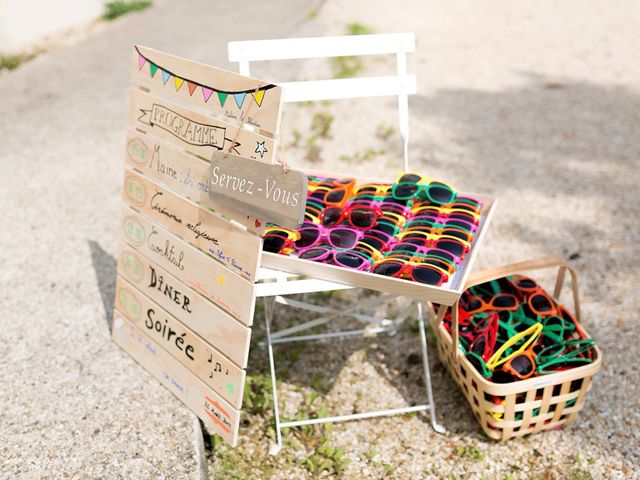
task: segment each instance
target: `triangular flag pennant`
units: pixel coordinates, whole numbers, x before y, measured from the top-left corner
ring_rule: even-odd
[[[153,78],[155,75],[158,69],[157,65],[150,63],[150,69],[151,77]]]
[[[192,96],[197,86],[197,85],[188,81],[187,80],[188,88],[190,96]]]
[[[261,105],[264,97],[265,91],[266,90],[260,90],[252,94],[255,101],[259,108]]]
[[[247,93],[239,93],[233,95],[238,108],[241,108],[245,98],[246,94]]]
[[[161,69],[161,73],[163,82],[163,84],[167,85],[166,84],[170,77],[170,74],[167,72]]]
[[[146,61],[146,60],[140,53],[138,56],[138,65],[140,71],[144,65]]]
[[[221,107],[223,107],[228,96],[228,93],[218,92],[218,95]]]
[[[203,86],[202,88],[201,86],[205,103],[208,102],[209,99],[213,92],[213,90]]]
[[[184,82],[184,79],[177,77],[175,77],[175,83],[176,91],[179,91]]]

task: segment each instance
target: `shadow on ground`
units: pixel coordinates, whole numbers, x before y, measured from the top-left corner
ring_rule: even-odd
[[[91,255],[92,263],[96,277],[97,284],[103,305],[108,328],[110,333],[112,331],[116,273],[116,262],[115,258],[101,247],[98,242],[91,240],[87,240]]]

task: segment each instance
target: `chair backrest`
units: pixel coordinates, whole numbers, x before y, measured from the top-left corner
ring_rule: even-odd
[[[398,96],[399,130],[403,141],[404,153],[404,170],[408,172],[408,151],[409,129],[408,95],[416,93],[416,79],[414,75],[407,75],[407,53],[415,52],[415,37],[413,33],[401,33],[397,34],[383,34],[306,38],[281,39],[250,41],[229,41],[228,48],[229,61],[239,62],[239,74],[250,76],[250,62],[259,61],[300,59],[330,57],[395,54],[397,58],[397,76],[364,77],[296,82],[275,82],[283,87],[283,102],[295,102],[385,96]]]

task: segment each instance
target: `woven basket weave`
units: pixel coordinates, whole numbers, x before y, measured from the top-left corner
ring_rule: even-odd
[[[466,358],[458,348],[453,347],[458,344],[458,302],[451,307],[441,306],[437,315],[432,315],[431,321],[438,340],[438,355],[463,392],[474,414],[487,436],[499,441],[556,428],[575,420],[584,403],[587,392],[591,389],[592,378],[601,368],[602,354],[596,345],[593,363],[576,368],[505,384],[494,383],[484,378]],[[532,270],[559,267],[553,299],[557,299],[562,288],[565,272],[570,271],[576,320],[581,322],[576,274],[560,257],[550,256],[473,274],[465,286],[467,288],[499,278]],[[444,325],[442,319],[449,308],[452,309],[451,336]],[[590,337],[582,327],[584,337]]]

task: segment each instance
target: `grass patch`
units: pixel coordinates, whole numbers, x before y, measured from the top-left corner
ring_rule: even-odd
[[[333,115],[327,112],[317,112],[313,114],[311,125],[311,130],[317,137],[322,138],[329,138],[330,136],[331,128],[335,118]]]
[[[360,57],[348,56],[338,56],[331,59],[333,70],[333,74],[334,78],[347,78],[354,77],[361,73],[364,67],[363,61]]]
[[[485,458],[483,453],[475,446],[468,445],[466,446],[458,446],[456,450],[457,456],[464,458],[468,458],[475,461],[481,461]]]
[[[588,471],[580,469],[572,469],[568,474],[567,479],[570,480],[592,480],[592,476]]]
[[[351,155],[341,155],[340,158],[341,161],[345,161],[350,163],[357,162],[362,162],[371,160],[379,156],[387,153],[386,149],[376,149],[369,147],[361,152],[356,152]]]
[[[300,459],[300,463],[311,473],[319,473],[326,470],[329,474],[339,474],[343,472],[350,462],[348,458],[344,457],[344,450],[332,447],[329,443],[329,439],[324,439],[311,455]]]
[[[16,55],[4,55],[0,54],[0,71],[5,70],[14,70],[18,68],[24,61],[23,57]]]
[[[356,23],[351,23],[347,25],[347,34],[352,35],[360,35],[371,34],[375,31],[370,27],[366,25],[360,23],[354,22]]]
[[[395,128],[387,124],[379,124],[376,128],[375,134],[377,138],[382,139],[380,140],[387,141],[395,132]]]
[[[151,0],[135,0],[128,2],[121,0],[107,2],[105,6],[106,10],[103,15],[103,19],[108,20],[113,20],[128,13],[144,10],[153,4]]]
[[[268,412],[273,408],[273,400],[271,388],[271,378],[267,375],[247,375],[245,381],[243,407],[248,413],[258,415],[263,415]]]

